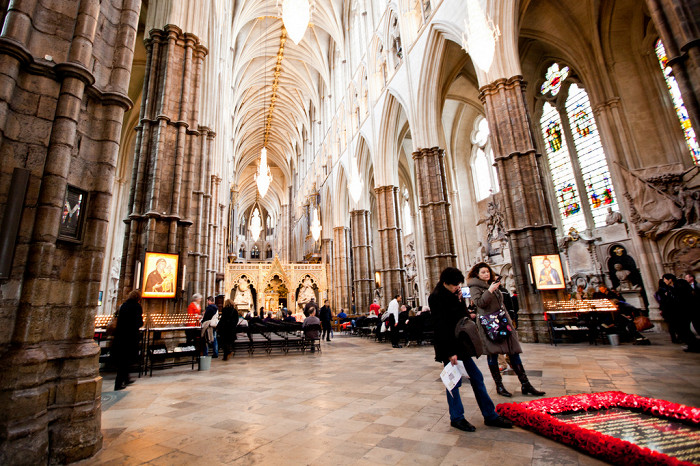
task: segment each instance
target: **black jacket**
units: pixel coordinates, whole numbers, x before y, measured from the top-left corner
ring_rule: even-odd
[[[217,327],[217,332],[224,340],[235,340],[238,322],[239,318],[238,313],[233,306],[227,306],[222,309],[221,317]]]
[[[461,318],[468,315],[464,301],[459,299],[455,294],[449,292],[442,283],[438,283],[428,300],[432,316],[434,328],[434,338],[435,360],[447,364],[451,356],[456,355],[463,360],[468,358],[463,347],[459,342],[455,335],[455,329],[458,322]]]
[[[117,325],[111,350],[114,358],[119,361],[133,362],[137,356],[138,358],[140,335],[140,329],[143,324],[143,313],[142,308],[139,302],[135,300],[127,300],[119,308],[117,319]]]
[[[321,307],[320,311],[318,316],[322,323],[330,323],[332,316],[331,308],[328,306],[323,305],[325,306]]]
[[[214,304],[208,304],[206,308],[201,322],[205,322],[212,319],[213,316],[217,313],[218,313],[218,307]]]

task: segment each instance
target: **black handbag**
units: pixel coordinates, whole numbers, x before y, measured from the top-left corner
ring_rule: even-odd
[[[488,339],[495,342],[502,342],[513,330],[507,318],[507,312],[501,309],[493,314],[483,315],[479,316],[479,321]]]
[[[477,357],[477,358],[483,354],[483,345],[475,323],[470,318],[465,316],[458,321],[455,330],[455,336],[464,348],[467,355],[471,357]]]

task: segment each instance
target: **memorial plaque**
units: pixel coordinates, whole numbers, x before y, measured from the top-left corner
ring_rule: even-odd
[[[626,441],[691,463],[700,463],[700,427],[693,426],[663,418],[659,418],[646,414],[621,408],[611,408],[613,409],[580,412],[564,414],[552,414],[555,418],[567,423]]]

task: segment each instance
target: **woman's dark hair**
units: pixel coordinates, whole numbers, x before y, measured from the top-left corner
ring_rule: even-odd
[[[141,295],[140,291],[136,290],[132,290],[127,296],[127,300],[133,300],[137,301],[141,299]]]
[[[667,279],[672,280],[675,284],[675,281],[678,279],[673,274],[667,273],[662,276],[662,279]]]
[[[479,272],[482,268],[487,268],[490,273],[490,277],[489,281],[493,280],[496,274],[490,266],[485,262],[479,262],[472,267],[468,274],[468,278],[478,278]]]
[[[440,276],[439,283],[453,285],[458,285],[464,282],[464,276],[462,272],[458,268],[452,267],[447,267],[441,272]]]

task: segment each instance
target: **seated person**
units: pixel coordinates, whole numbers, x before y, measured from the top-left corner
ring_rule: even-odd
[[[347,314],[344,311],[344,309],[341,309],[340,313],[336,316],[340,319],[344,319],[347,318]]]
[[[620,300],[621,298],[615,291],[608,289],[606,285],[600,284],[597,292],[593,293],[593,299],[601,299],[616,300]]]
[[[268,310],[267,315],[263,320],[263,322],[276,322],[276,319],[273,318],[273,315],[271,311],[269,311]]]
[[[320,333],[321,329],[320,320],[316,315],[316,309],[312,307],[309,311],[309,315],[305,319],[302,325],[306,340],[312,340],[311,352],[315,352],[315,345],[313,344],[313,340],[320,340]]]

